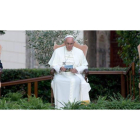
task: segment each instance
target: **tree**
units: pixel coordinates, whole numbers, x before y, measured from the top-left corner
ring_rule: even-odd
[[[75,31],[65,30],[61,31],[59,30],[38,31],[38,30],[36,31],[26,31],[27,39],[27,46],[25,47],[32,48],[33,48],[35,52],[35,56],[39,63],[40,64],[44,64],[46,66],[48,65],[48,61],[49,61],[52,55],[53,51],[54,42],[59,45],[63,43],[64,41],[64,37],[69,34],[74,36],[75,39],[79,33],[79,31]],[[76,40],[81,43],[83,41],[81,40]]]
[[[135,62],[135,64],[138,64],[139,60],[138,52],[137,47],[140,43],[140,31],[117,31],[117,33],[119,36],[117,40],[118,42],[118,46],[121,47],[120,51],[118,53],[122,59],[123,61],[127,66],[131,64],[129,63]]]

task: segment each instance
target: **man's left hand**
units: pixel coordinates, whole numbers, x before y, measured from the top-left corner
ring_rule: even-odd
[[[74,69],[69,70],[73,73],[77,73],[78,71],[74,68]]]

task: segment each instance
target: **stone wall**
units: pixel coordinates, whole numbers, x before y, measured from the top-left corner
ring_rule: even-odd
[[[84,45],[85,43],[88,47],[87,57],[86,57],[88,62],[88,66],[91,67],[89,68],[96,67],[97,63],[96,65],[96,57],[97,59],[96,52],[96,40],[97,42],[96,35],[96,31],[84,31]]]
[[[97,46],[96,44],[97,51],[96,56],[97,54],[96,60],[97,58],[96,65],[98,67],[110,67],[110,31],[96,31],[97,41]]]
[[[26,43],[25,44],[26,40],[25,31],[6,31],[5,34],[0,36],[0,43],[2,47],[1,59],[3,66],[4,69],[13,69],[22,68],[26,68],[26,60],[25,62],[26,56],[26,51],[25,47]]]

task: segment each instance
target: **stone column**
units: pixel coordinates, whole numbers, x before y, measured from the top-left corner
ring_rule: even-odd
[[[88,46],[87,59],[89,66],[89,68],[96,67],[96,31],[84,31],[84,44],[86,44]]]

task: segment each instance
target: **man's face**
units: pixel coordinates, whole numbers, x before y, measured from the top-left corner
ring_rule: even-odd
[[[67,39],[66,37],[65,43],[67,50],[70,51],[72,50],[74,43],[74,41],[72,37],[68,37]]]

